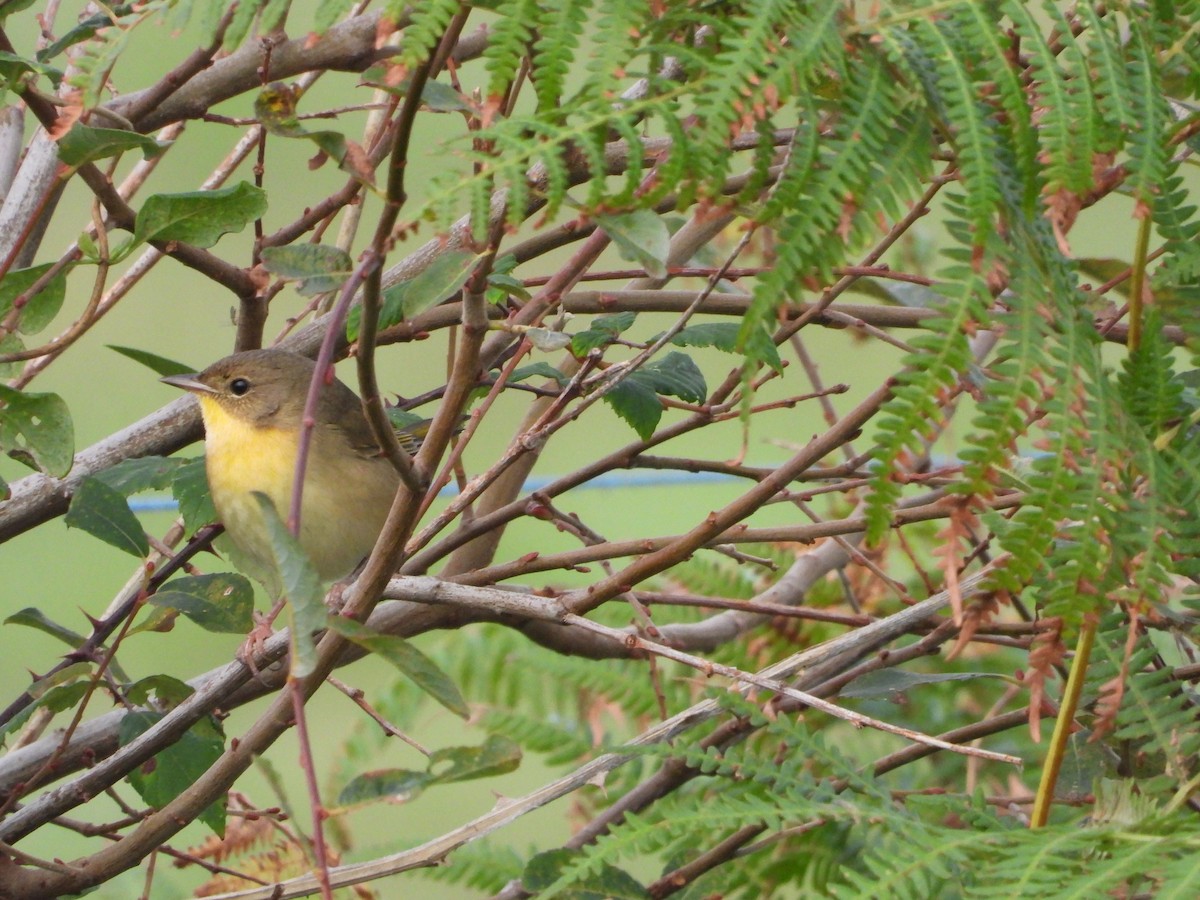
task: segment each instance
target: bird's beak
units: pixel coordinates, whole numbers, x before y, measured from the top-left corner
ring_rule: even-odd
[[[199,373],[191,373],[164,377],[159,379],[163,383],[194,393],[203,393],[214,394],[218,392],[212,387],[199,380]]]

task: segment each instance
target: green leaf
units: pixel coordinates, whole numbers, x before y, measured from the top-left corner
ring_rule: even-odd
[[[412,279],[401,283],[406,285],[403,297],[403,317],[409,318],[455,295],[466,283],[481,255],[467,251],[447,251],[439,255],[424,269]]]
[[[612,240],[623,258],[641,265],[651,278],[665,278],[669,275],[666,263],[670,249],[670,235],[666,222],[655,212],[646,209],[614,215],[598,215],[594,217],[597,224]]]
[[[22,307],[17,329],[24,334],[35,334],[49,325],[60,310],[65,297],[67,267],[58,273],[35,294],[29,297]],[[0,319],[4,319],[12,309],[15,301],[31,287],[50,269],[52,264],[48,263],[28,268],[12,270],[0,281]]]
[[[217,514],[209,491],[205,467],[205,458],[201,456],[184,462],[176,471],[171,483],[172,496],[176,501],[188,532],[192,532],[217,520]]]
[[[298,97],[298,92],[288,85],[277,82],[264,86],[256,98],[254,106],[256,117],[269,133],[281,137],[310,140],[318,146],[323,153],[310,162],[310,168],[316,168],[328,157],[333,158],[341,168],[363,183],[373,185],[373,173],[369,157],[359,145],[347,139],[339,132],[331,130],[310,131],[305,128],[296,114]],[[265,27],[265,23],[260,21],[260,27]],[[285,7],[280,3],[280,11]]]
[[[141,150],[144,159],[149,159],[164,152],[167,146],[146,135],[121,129],[96,128],[76,122],[68,133],[58,140],[59,159],[65,164],[76,168],[88,162],[115,156],[132,149]]]
[[[267,211],[267,196],[264,191],[246,182],[240,182],[234,186],[215,190],[153,195],[147,199],[138,213],[135,226],[135,237],[140,241],[177,241],[201,248],[211,247],[226,233],[239,232]]]
[[[253,587],[244,576],[231,573],[216,573],[178,578],[168,583],[150,598],[150,602],[158,606],[175,609],[209,632],[246,634],[253,625]]]
[[[335,616],[330,619],[330,626],[333,630],[367,650],[378,655],[398,669],[421,689],[449,710],[465,719],[469,717],[469,709],[457,686],[433,661],[409,642],[397,636],[382,634],[350,619]]]
[[[52,690],[60,686],[72,684],[81,680],[90,682],[94,673],[92,663],[81,661],[68,665],[61,669],[35,680],[28,689],[29,695],[35,699],[39,699],[46,695]]]
[[[198,781],[221,756],[224,748],[224,736],[214,719],[201,719],[176,741],[129,775],[129,781],[145,802],[156,809],[161,809]],[[119,726],[119,744],[125,746],[157,723],[164,715],[157,712],[137,711],[126,714]],[[219,836],[223,836],[225,823],[225,800],[224,795],[200,813],[199,818]]]
[[[838,694],[843,698],[861,698],[898,695],[920,685],[951,681],[970,680],[980,678],[1005,678],[998,673],[980,672],[918,673],[894,669],[887,669],[867,673],[858,677]]]
[[[140,349],[117,345],[105,345],[110,349],[115,351],[147,367],[161,376],[192,374],[196,372],[195,368]]]
[[[882,278],[862,278],[855,283],[854,290],[858,293],[909,308],[933,308],[944,307],[948,302],[947,296],[930,286]]]
[[[291,624],[292,651],[291,672],[294,677],[303,677],[312,672],[316,662],[316,648],[313,633],[325,627],[329,616],[323,601],[324,595],[317,573],[304,550],[283,523],[271,499],[263,493],[255,491],[253,495],[260,508],[268,535],[273,564],[284,596],[287,598]]]
[[[515,383],[535,377],[543,377],[551,379],[561,386],[569,382],[570,378],[555,367],[545,362],[538,362],[517,368],[508,379],[508,383]]]
[[[470,276],[481,255],[467,251],[447,251],[437,257],[426,268],[411,279],[400,281],[386,288],[382,293],[378,327],[382,329],[401,322],[451,297],[460,290]],[[350,311],[346,325],[347,340],[357,340],[361,319],[361,308],[357,306]]]
[[[10,456],[34,468],[60,478],[69,472],[74,461],[73,424],[67,404],[57,395],[50,393],[32,394],[19,391],[0,385],[0,448]]]
[[[194,692],[194,688],[179,679],[163,674],[155,674],[139,680],[125,689],[125,698],[135,705],[147,705],[153,696],[156,703],[163,707],[162,711],[175,707]]]
[[[430,111],[443,113],[467,110],[471,108],[464,95],[451,86],[437,81],[429,80],[423,86],[421,97],[422,101]]]
[[[149,553],[149,544],[144,531],[125,498],[120,492],[94,477],[86,477],[81,480],[72,497],[64,522],[69,527],[76,527],[134,556],[143,557]]]
[[[116,23],[118,17],[128,15],[133,9],[132,5],[122,4],[111,7],[111,13],[107,10],[89,17],[76,25],[60,38],[37,52],[38,59],[43,61],[53,58],[71,46],[94,37],[98,30]]]
[[[466,97],[449,85],[430,80],[424,84],[421,95],[422,103],[432,112],[444,113],[467,110],[472,108]],[[382,90],[394,96],[404,97],[408,94],[410,79],[405,79],[397,84],[386,83],[387,71],[381,67],[374,67],[364,72],[362,84]]]
[[[261,255],[264,269],[283,278],[298,280],[297,291],[304,296],[313,296],[335,290],[348,280],[353,270],[353,263],[349,255],[340,248],[314,244],[302,244],[289,246],[264,248]]]
[[[6,624],[21,625],[34,628],[50,635],[64,642],[73,648],[77,648],[85,642],[85,637],[52,620],[39,609],[32,607],[27,607],[11,615],[4,620]]]
[[[148,490],[165,490],[170,487],[177,471],[186,464],[184,460],[157,456],[150,456],[124,460],[109,468],[96,473],[93,477],[127,497],[132,494]]]
[[[37,700],[26,707],[6,723],[0,726],[0,742],[8,734],[17,730],[40,708],[46,708],[57,713],[75,707],[89,693],[89,682],[83,681],[58,686],[47,691]]]
[[[672,351],[662,358],[651,362],[631,374],[628,379],[645,385],[659,394],[678,397],[685,402],[694,403],[703,403],[707,396],[707,387],[703,375],[692,359],[683,353]]]
[[[630,377],[622,381],[606,393],[603,398],[620,418],[626,421],[643,440],[648,440],[653,434],[662,416],[663,410],[662,403],[655,391],[644,384],[634,380]]]
[[[35,4],[38,0],[7,0],[7,2],[0,3],[0,24],[4,23],[8,17],[16,13],[27,9]]]
[[[511,254],[506,254],[495,261],[487,278],[489,289],[487,293],[487,301],[494,305],[502,304],[510,295],[522,300],[529,300],[531,295],[521,280],[516,278],[511,274],[519,264],[517,258]]]
[[[387,769],[369,772],[354,778],[344,786],[336,801],[338,806],[349,806],[384,800],[393,803],[406,803],[418,797],[434,779],[429,773],[402,769]]]
[[[33,73],[46,75],[57,88],[63,77],[63,71],[37,61],[24,58],[16,54],[5,51],[0,51],[0,98],[6,89],[17,87],[26,74]],[[0,22],[4,16],[0,13]]]
[[[584,356],[589,350],[609,344],[632,325],[637,317],[635,312],[622,312],[610,315],[597,316],[586,330],[578,333],[571,338],[571,352],[578,357]]]
[[[499,305],[509,296],[515,297],[523,301],[530,299],[532,295],[521,280],[507,274],[493,272],[488,276],[487,281],[490,289],[487,293],[487,301],[494,305]]]
[[[585,861],[583,850],[559,848],[538,854],[531,858],[522,873],[521,884],[526,891],[537,894],[553,889],[551,895],[572,900],[645,900],[650,896],[647,890],[629,874],[607,863],[600,863],[598,868],[595,860]],[[578,862],[580,871],[578,877],[563,874]],[[562,890],[569,885],[571,890]]]
[[[677,346],[710,347],[728,353],[740,355],[741,349],[738,342],[741,326],[736,323],[705,323],[687,326],[671,338],[670,343]],[[782,361],[766,327],[759,326],[752,334],[747,347],[747,353],[753,358],[763,361],[776,371],[782,371]]]
[[[490,735],[480,747],[461,746],[441,749],[431,754],[426,772],[403,769],[387,769],[368,772],[354,778],[340,791],[337,802],[340,807],[384,800],[395,803],[410,802],[430,786],[499,775],[513,771],[519,766],[522,756],[520,747],[510,739],[497,735]]]
[[[429,761],[429,770],[434,773],[437,783],[451,783],[505,774],[518,768],[522,758],[521,746],[509,738],[493,734],[488,737],[483,745],[476,747],[463,746],[439,749],[432,754]]]
[[[0,336],[0,355],[17,353],[25,349],[25,345],[17,333],[11,333]],[[20,371],[23,364],[19,362],[1,362],[0,367],[0,381],[6,380],[15,377]]]

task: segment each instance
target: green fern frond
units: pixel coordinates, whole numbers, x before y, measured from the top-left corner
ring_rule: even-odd
[[[423,2],[396,11],[396,15],[407,15],[409,23],[402,32],[400,43],[400,62],[409,67],[419,64],[436,48],[452,19],[462,6],[459,0],[423,0]],[[327,4],[321,3],[322,8]]]
[[[973,20],[960,15],[942,22],[918,20],[915,31],[916,39],[923,43],[928,58],[932,58],[936,75],[935,88],[938,100],[945,110],[944,126],[955,153],[965,191],[963,197],[976,246],[983,246],[994,233],[1002,202],[1001,183],[1009,178],[1000,168],[999,127],[994,112],[980,100],[980,86],[972,78],[970,62],[960,56],[957,44],[966,37],[956,33],[959,29],[968,29],[973,33],[978,27]]]
[[[946,302],[938,311],[939,315],[927,323],[931,332],[911,341],[916,351],[905,359],[898,386],[878,423],[876,459],[879,467],[872,479],[866,510],[869,540],[878,540],[889,527],[894,504],[900,493],[900,486],[892,475],[905,452],[921,452],[923,440],[930,436],[930,429],[943,418],[942,403],[948,399],[961,374],[966,372],[972,361],[967,332],[983,319],[991,295],[985,282],[960,250],[947,254],[963,261],[942,272]]]
[[[583,0],[551,0],[542,4],[543,30],[533,45],[531,75],[540,109],[548,110],[558,106],[562,98],[567,76],[579,47],[579,37],[583,32],[591,4]]]
[[[1021,2],[1006,3],[1005,11],[1015,22],[1023,51],[1029,55],[1036,101],[1042,112],[1038,131],[1046,161],[1045,173],[1048,191],[1064,190],[1073,193],[1084,192],[1091,184],[1092,157],[1094,150],[1094,111],[1087,79],[1079,77],[1086,69],[1070,31],[1058,10],[1045,2],[1041,9],[1057,27],[1053,33],[1063,46],[1055,48],[1049,46],[1029,6]]]
[[[423,870],[424,875],[438,882],[459,885],[487,894],[499,893],[509,883],[520,879],[524,866],[524,861],[516,851],[509,847],[496,846],[484,839],[474,841],[458,849],[448,857],[445,865],[439,865]]]
[[[1167,176],[1169,153],[1165,132],[1170,121],[1170,110],[1166,101],[1152,39],[1145,25],[1134,23],[1128,45],[1129,55],[1127,62],[1131,85],[1130,94],[1137,126],[1129,131],[1127,149],[1129,157],[1129,187],[1138,204],[1149,209]]]
[[[1167,798],[1184,782],[1195,775],[1197,754],[1200,750],[1200,736],[1194,726],[1194,709],[1173,678],[1169,668],[1155,664],[1157,651],[1147,637],[1141,637],[1127,664],[1128,671],[1122,680],[1121,705],[1116,715],[1114,739],[1123,743],[1129,756],[1128,763],[1143,777],[1140,781],[1143,791],[1151,791],[1155,776],[1167,775],[1166,782],[1158,781],[1159,789]],[[1088,674],[1089,695],[1121,675],[1129,626],[1122,616],[1114,615],[1106,618],[1096,637],[1092,670]]]

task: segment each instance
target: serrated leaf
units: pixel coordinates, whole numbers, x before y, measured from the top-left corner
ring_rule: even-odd
[[[184,462],[176,471],[171,482],[172,497],[176,500],[187,531],[192,532],[217,520],[217,516],[208,487],[205,465],[205,458],[201,456]]]
[[[653,434],[662,416],[663,410],[662,403],[655,391],[644,384],[627,378],[606,393],[603,398],[620,418],[626,421],[643,440],[648,440]]]
[[[175,707],[194,692],[194,688],[179,679],[163,674],[156,674],[141,679],[128,686],[124,691],[126,699],[138,706],[149,704],[151,697],[165,710]]]
[[[270,272],[284,278],[298,280],[297,291],[304,296],[313,296],[335,290],[347,281],[353,270],[353,263],[349,255],[340,248],[315,244],[302,244],[279,247],[264,248],[262,252],[263,266]]]
[[[598,869],[595,861],[590,861],[577,877],[565,878],[564,871],[583,861],[583,850],[560,848],[537,854],[528,862],[522,874],[521,886],[527,891],[536,895],[547,891],[554,896],[576,900],[645,900],[651,895],[639,882],[626,872],[607,863],[600,863]]]
[[[267,196],[263,190],[243,181],[234,186],[215,190],[151,195],[136,215],[135,236],[139,241],[177,241],[201,248],[211,247],[226,233],[239,232],[267,211]]]
[[[129,775],[129,781],[145,802],[156,809],[161,809],[198,781],[221,756],[224,748],[224,737],[214,719],[201,719],[176,741]],[[121,746],[125,746],[157,723],[164,715],[158,712],[136,711],[127,714],[120,722],[119,739]],[[199,818],[219,836],[223,836],[225,821],[225,800],[223,796],[199,814]]]
[[[736,352],[738,334],[740,330],[740,324],[722,322],[720,323],[704,323],[689,325],[679,331],[671,338],[670,343],[677,346],[710,347],[731,353]]]
[[[21,625],[42,631],[64,642],[73,648],[79,647],[86,640],[83,636],[72,630],[52,620],[39,609],[32,607],[27,607],[5,618],[5,624]]]
[[[396,636],[379,633],[361,624],[342,617],[335,616],[330,619],[330,627],[339,634],[384,659],[398,669],[422,690],[453,713],[465,719],[469,716],[469,709],[457,686],[432,660],[409,642]]]
[[[145,557],[149,552],[149,544],[144,531],[125,498],[120,492],[96,478],[88,476],[82,479],[73,494],[64,522],[69,527],[79,528],[115,547],[138,557]]]
[[[185,464],[185,460],[156,456],[151,456],[124,460],[109,468],[99,471],[93,477],[127,497],[131,494],[149,490],[165,490],[169,488],[177,471]]]
[[[32,394],[19,391],[0,385],[0,449],[29,466],[60,478],[69,472],[74,461],[73,424],[67,404],[57,395],[50,393]]]
[[[150,598],[150,602],[158,606],[175,609],[209,632],[243,634],[249,631],[253,623],[253,587],[244,576],[231,573],[217,573],[179,578],[168,583]]]
[[[710,347],[727,353],[740,354],[741,350],[738,341],[741,327],[738,323],[704,323],[687,326],[671,338],[670,343],[677,346]],[[752,358],[762,361],[777,371],[782,371],[783,365],[777,349],[766,329],[760,326],[752,332],[746,350]]]
[[[632,325],[637,317],[635,312],[623,312],[615,314],[595,317],[587,329],[573,336],[571,342],[571,353],[580,358],[592,349],[609,344]]]
[[[35,294],[29,297],[21,311],[17,328],[21,333],[36,334],[49,325],[60,310],[65,297],[67,267],[58,273]],[[15,301],[31,287],[50,269],[52,264],[43,264],[37,266],[9,271],[0,282],[0,321],[8,316]]]
[[[685,354],[673,351],[661,359],[650,362],[630,375],[629,379],[640,383],[660,394],[677,397],[685,402],[694,403],[703,403],[707,396],[707,387],[702,373],[691,358]]]
[[[666,222],[652,210],[636,210],[632,212],[612,215],[598,215],[594,217],[597,224],[612,240],[623,258],[641,265],[652,278],[666,278],[669,274],[666,264],[670,250],[670,235]]]
[[[746,336],[746,342],[743,348],[748,358],[765,364],[777,372],[782,372],[784,367],[777,348],[766,328],[760,325]]]
[[[324,595],[319,578],[310,560],[297,540],[284,525],[271,499],[263,493],[255,491],[253,495],[260,509],[267,532],[273,563],[283,594],[287,598],[290,617],[292,650],[291,673],[295,678],[304,677],[313,671],[316,661],[316,648],[313,633],[325,627],[329,616],[323,601]]]
[[[516,770],[521,762],[522,754],[521,747],[508,737],[492,734],[478,747],[463,746],[446,748],[435,751],[429,759],[429,769],[438,783],[451,783],[504,774]]]
[[[115,156],[133,149],[140,150],[144,159],[149,159],[164,152],[167,145],[162,144],[150,137],[136,132],[118,129],[96,128],[76,122],[69,131],[58,140],[59,159],[68,166],[78,167],[88,162]]]
[[[401,769],[390,769],[364,773],[354,778],[344,786],[336,801],[339,806],[349,806],[384,800],[394,803],[404,803],[416,799],[434,779],[426,772]]]
[[[110,349],[149,368],[161,376],[168,376],[190,374],[196,373],[196,369],[170,359],[140,349],[117,345],[105,345]]]

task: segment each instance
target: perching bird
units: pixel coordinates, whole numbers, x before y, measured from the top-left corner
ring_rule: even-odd
[[[316,367],[312,360],[283,350],[265,349],[235,354],[221,359],[198,374],[163,377],[164,382],[193,393],[199,401],[204,422],[207,476],[215,509],[250,573],[269,587],[278,587],[268,531],[254,491],[268,496],[285,523],[290,511],[305,399]],[[304,479],[299,540],[323,582],[345,577],[370,552],[381,530],[400,481],[397,472],[378,446],[356,394],[335,377],[322,386]],[[420,428],[400,435],[402,445],[412,450],[420,441]]]

